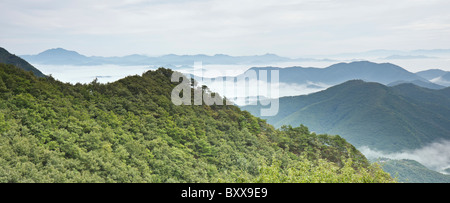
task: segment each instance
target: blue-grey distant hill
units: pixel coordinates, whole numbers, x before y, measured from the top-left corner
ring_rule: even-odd
[[[22,55],[23,58],[31,63],[41,64],[64,65],[69,65],[67,64],[74,65],[92,65],[96,64],[93,60],[89,58],[74,51],[71,51],[60,48],[55,48],[57,49],[50,49],[40,53],[36,55]]]

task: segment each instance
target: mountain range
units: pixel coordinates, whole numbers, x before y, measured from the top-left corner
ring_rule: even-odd
[[[450,57],[450,49],[413,50],[411,51],[387,50],[374,50],[356,53],[348,53],[325,55],[313,55],[300,58],[291,58],[279,56],[274,54],[270,54],[249,56],[232,56],[224,54],[207,55],[203,54],[191,55],[182,55],[170,54],[159,56],[148,56],[140,54],[135,54],[124,56],[102,57],[104,56],[86,56],[74,51],[68,50],[61,48],[53,48],[34,55],[21,55],[21,57],[34,64],[55,65],[104,65],[108,64],[121,65],[149,65],[176,68],[180,66],[192,66],[194,62],[201,61],[205,64],[240,65],[263,64],[270,64],[286,62],[335,62],[340,60],[353,61],[357,59],[362,60],[385,59],[392,60],[427,59],[436,59]]]
[[[286,97],[279,98],[279,111],[276,116],[266,117],[260,117],[277,127],[284,125],[296,126],[303,123],[316,133],[339,134],[351,143],[358,147],[365,146],[387,152],[398,152],[403,150],[419,148],[429,143],[442,139],[450,139],[450,88],[435,90],[424,88],[411,84],[403,84],[391,87],[372,82],[365,82],[361,80],[352,80],[316,93],[307,95]],[[259,105],[250,105],[241,107],[259,117],[260,108],[267,108]]]
[[[304,124],[316,133],[336,135],[338,134],[357,147],[364,146],[387,152],[396,152],[404,150],[417,148],[440,139],[450,139],[450,89],[445,81],[450,81],[449,72],[438,70],[432,70],[413,73],[393,64],[387,63],[379,64],[365,61],[335,64],[326,68],[315,68],[293,67],[286,68],[270,67],[254,67],[247,71],[274,70],[279,70],[281,83],[301,85],[307,84],[307,88],[315,89],[316,93],[300,96],[280,97],[280,109],[278,115],[271,117],[261,117],[277,127],[288,124],[294,126]],[[202,55],[167,55],[160,57],[149,57],[141,55],[133,55],[122,57],[87,57],[76,52],[58,48],[45,51],[37,55],[21,56],[38,64],[69,65],[92,65],[107,64],[130,65],[151,63],[172,64],[192,63],[192,61],[201,60],[206,64],[210,63],[229,64],[263,63],[269,61],[290,61],[290,59],[270,54],[260,56],[234,57],[220,54],[212,56]],[[15,59],[8,63],[26,70],[31,70],[39,77],[39,72],[16,62],[22,59],[8,53],[5,49],[2,54]],[[243,106],[242,109],[248,111],[257,116],[262,105],[256,106]],[[417,167],[413,170],[425,171],[413,164],[404,164],[400,167]],[[397,165],[389,167],[390,172],[396,170]],[[126,79],[127,86],[135,84],[128,79]],[[2,83],[5,89],[9,87],[6,83]],[[20,97],[18,102],[28,99]],[[165,70],[159,70],[158,73],[165,73]],[[4,56],[0,62],[6,61]],[[61,89],[71,89],[71,87],[65,87]],[[92,83],[93,87],[98,84]]]
[[[254,67],[249,69],[243,73],[234,77],[223,77],[209,78],[203,82],[209,87],[215,87],[220,86],[221,81],[230,81],[252,75],[252,73],[256,73],[256,79],[260,80],[259,75],[260,71],[267,72],[267,82],[272,82],[272,71],[278,71],[280,87],[287,87],[279,89],[280,96],[292,96],[308,94],[324,90],[328,88],[345,82],[351,80],[363,80],[367,82],[375,82],[389,86],[395,86],[401,84],[414,84],[421,87],[432,89],[443,89],[450,85],[438,84],[434,83],[423,77],[421,73],[417,74],[408,71],[399,66],[389,63],[375,63],[367,61],[357,61],[355,62],[334,64],[325,68],[303,67],[289,67],[285,68],[275,67]],[[203,78],[194,75],[193,78],[199,81]],[[269,95],[248,95],[251,96],[271,96]],[[223,94],[226,94],[224,90]]]
[[[399,81],[421,81],[426,83],[430,83],[429,81],[396,65],[389,63],[375,63],[367,61],[357,61],[355,62],[335,64],[325,68],[297,67],[282,68],[270,67],[259,67],[251,68],[250,70],[260,71],[261,70],[279,70],[279,81],[284,83],[297,84],[304,84],[309,82],[331,86],[350,80],[357,79],[373,82],[378,82],[382,84],[387,84]]]
[[[120,57],[85,56],[75,51],[72,51],[61,48],[54,48],[42,52],[36,55],[22,55],[21,57],[33,64],[60,65],[101,65],[105,64],[124,65],[138,65],[167,66],[176,67],[176,65],[187,65],[192,66],[195,62],[200,61],[204,64],[220,64],[224,65],[239,64],[267,64],[283,62],[317,61],[322,61],[321,59],[303,58],[299,58],[293,59],[272,54],[249,56],[233,56],[222,54],[217,54],[212,56],[203,54],[191,55],[181,55],[171,54],[154,57],[136,54]],[[329,61],[328,59],[324,59],[322,60]]]
[[[356,62],[335,64],[325,68],[301,67],[300,66],[283,68],[275,67],[254,67],[249,70],[271,70],[275,69],[280,71],[280,82],[289,84],[304,85],[312,90],[307,93],[321,90],[346,81],[354,79],[361,79],[366,81],[377,82],[387,85],[394,85],[404,83],[412,83],[424,87],[434,89],[440,89],[444,87],[450,86],[450,74],[446,77],[441,77],[443,74],[432,78],[424,77],[430,74],[426,71],[420,72],[415,74],[393,64],[387,63],[373,63],[366,61],[358,61]],[[216,54],[211,56],[202,54],[192,55],[179,55],[171,54],[155,57],[137,54],[119,57],[86,56],[74,51],[67,50],[62,48],[55,48],[47,50],[35,55],[21,55],[22,58],[33,64],[56,65],[64,65],[85,66],[111,64],[125,66],[142,65],[156,67],[163,67],[175,69],[184,68],[191,68],[195,61],[200,61],[204,64],[241,65],[264,64],[270,64],[288,62],[323,61],[332,62],[332,59],[300,58],[293,59],[272,54],[249,56],[233,56],[222,54]],[[365,54],[381,56],[390,54],[394,56],[414,56],[427,57],[442,54],[448,54],[450,51],[446,50],[418,50],[407,52],[388,50],[375,50],[359,54]]]

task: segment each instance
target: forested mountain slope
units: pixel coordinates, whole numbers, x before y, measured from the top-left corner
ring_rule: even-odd
[[[235,106],[214,106],[201,105],[175,106],[170,99],[170,93],[177,83],[170,83],[171,70],[161,69],[145,73],[141,76],[131,76],[110,84],[100,84],[95,82],[85,85],[75,85],[65,84],[55,80],[51,77],[39,78],[14,66],[0,64],[0,182],[383,182],[393,180],[379,168],[370,164],[361,153],[339,136],[316,135],[303,126],[295,128],[287,127],[277,131],[270,125]]]

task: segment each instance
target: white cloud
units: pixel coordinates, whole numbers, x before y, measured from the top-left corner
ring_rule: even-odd
[[[409,150],[397,153],[387,153],[371,149],[367,147],[362,147],[359,149],[366,157],[370,159],[382,157],[398,160],[401,159],[405,159],[414,160],[422,164],[428,168],[436,171],[444,173],[444,169],[450,168],[450,141],[442,140],[427,145],[421,148],[413,150]]]

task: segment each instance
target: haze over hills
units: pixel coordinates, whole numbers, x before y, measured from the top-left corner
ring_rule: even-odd
[[[426,104],[436,103],[433,98],[432,90],[428,90],[411,85],[403,84],[404,83],[417,83],[426,86],[435,85],[436,89],[441,89],[442,87],[429,82],[424,78],[411,73],[399,67],[392,64],[378,64],[365,61],[359,61],[361,62],[344,63],[336,64],[323,69],[317,68],[308,68],[296,67],[286,68],[266,67],[260,68],[256,67],[250,69],[255,71],[264,70],[280,70],[280,81],[284,80],[290,82],[296,82],[295,76],[299,76],[296,69],[305,70],[308,72],[308,77],[314,79],[313,75],[318,77],[315,82],[307,81],[307,87],[317,89],[323,88],[323,86],[318,86],[323,84],[320,80],[320,75],[328,80],[335,82],[339,80],[328,75],[334,75],[345,79],[348,78],[364,78],[367,80],[381,80],[379,75],[388,74],[392,74],[396,76],[390,79],[385,77],[384,83],[385,82],[399,78],[405,79],[410,79],[413,81],[395,82],[389,83],[392,87],[385,87],[388,88],[394,88],[398,91],[401,92],[404,97],[414,98],[420,102],[418,103],[428,103]],[[72,51],[68,51],[57,49],[42,52],[39,57],[43,58],[47,57],[54,58],[54,56],[58,56],[61,61],[54,60],[53,62],[62,64],[67,63],[64,61],[73,61],[70,63],[81,65],[88,65],[85,63],[77,63],[80,61],[87,61],[93,58],[101,59],[103,57],[87,57]],[[444,99],[440,98],[441,103],[437,103],[438,105],[445,105],[447,96],[450,91],[448,88],[442,90],[440,94]],[[281,104],[280,113],[290,117],[290,112],[284,109],[285,104]],[[130,55],[129,58],[136,61],[141,59],[144,60],[145,56],[137,55]],[[321,73],[315,73],[315,71],[321,71],[325,71]],[[177,58],[177,55],[167,56]],[[357,71],[365,71],[365,73],[360,73]],[[323,108],[329,108],[325,104]],[[336,115],[330,115],[335,119]],[[222,56],[218,55],[218,56],[226,58],[226,56]],[[298,127],[298,124],[293,125]],[[354,105],[351,103],[347,105]],[[409,88],[412,86],[415,88]],[[421,90],[427,90],[424,92]],[[350,72],[353,74],[348,74]]]
[[[155,63],[159,65],[163,64],[192,65],[194,61],[203,61],[204,64],[262,64],[282,62],[329,61],[327,62],[347,61],[354,61],[382,59],[404,60],[425,59],[429,59],[450,58],[450,49],[441,49],[419,50],[406,51],[394,50],[372,50],[364,52],[321,55],[306,55],[299,58],[295,58],[284,57],[268,53],[264,55],[242,56],[232,56],[224,54],[207,55],[203,54],[183,55],[169,54],[158,56],[148,56],[140,54],[135,54],[123,56],[106,57],[100,56],[85,56],[75,51],[67,50],[63,48],[53,48],[34,55],[20,55],[31,63],[37,63],[51,65],[96,65],[105,64],[128,65],[147,65]]]
[[[318,83],[322,83],[330,85],[338,84],[349,80],[358,79],[374,82],[378,82],[383,84],[387,84],[401,80],[406,81],[412,81],[417,80],[427,82],[427,80],[396,65],[388,63],[375,63],[367,61],[357,61],[355,62],[335,64],[325,68],[307,68],[297,67],[278,69],[280,72],[280,81],[288,83],[304,83],[308,81]],[[254,70],[265,70],[268,68],[254,68]]]
[[[350,80],[363,80],[369,82],[375,82],[391,86],[407,83],[411,83],[423,87],[433,89],[442,89],[446,86],[435,84],[420,76],[404,69],[396,65],[388,63],[375,63],[367,61],[359,61],[355,62],[334,64],[325,68],[299,67],[289,67],[285,68],[273,67],[254,67],[241,74],[234,77],[218,77],[206,80],[204,84],[210,87],[220,87],[222,80],[225,81],[254,76],[256,77],[251,78],[253,83],[257,82],[263,86],[272,81],[271,71],[278,71],[279,79],[279,86],[280,96],[293,96],[314,93]],[[267,72],[267,80],[262,82],[259,73],[262,71]],[[215,90],[223,95],[227,95],[226,91]],[[202,79],[197,76],[193,76],[198,82]],[[268,94],[264,95],[260,94],[262,96],[271,97]],[[255,95],[248,96],[258,96],[255,92]],[[238,84],[242,86],[243,84]]]
[[[120,57],[84,56],[74,51],[70,51],[62,48],[53,48],[55,49],[50,49],[36,55],[22,55],[22,57],[31,63],[51,65],[100,65],[104,64],[127,65],[188,65],[192,66],[195,62],[200,61],[204,64],[268,64],[282,62],[318,61],[326,60],[328,59],[297,58],[293,59],[279,56],[274,54],[270,54],[249,56],[233,56],[222,54],[216,54],[212,56],[202,54],[192,55],[181,55],[171,54],[155,57],[136,54]]]
[[[420,74],[414,74],[398,66],[388,63],[373,63],[365,61],[359,61],[347,63],[340,63],[329,66],[325,68],[312,68],[297,66],[284,68],[270,67],[259,67],[251,68],[253,65],[270,64],[278,65],[283,64],[299,64],[311,62],[318,66],[317,63],[328,64],[334,63],[332,59],[323,59],[327,57],[317,58],[306,57],[293,59],[272,54],[249,56],[231,56],[223,54],[216,54],[211,56],[202,54],[192,55],[179,55],[171,54],[155,57],[137,54],[119,57],[86,56],[74,51],[70,51],[62,48],[50,49],[36,55],[22,55],[22,57],[31,63],[40,66],[45,71],[51,73],[60,74],[56,66],[63,65],[68,68],[95,66],[97,67],[107,65],[128,66],[144,66],[155,69],[159,67],[171,68],[175,70],[185,70],[188,72],[192,69],[195,62],[201,62],[205,65],[224,65],[222,69],[215,67],[219,70],[228,70],[228,68],[239,70],[243,72],[248,68],[252,70],[266,70],[273,68],[280,70],[280,82],[285,84],[296,85],[290,92],[282,96],[306,94],[319,91],[334,85],[353,79],[361,79],[367,81],[379,82],[385,85],[407,83],[413,83],[420,86],[435,89],[439,89],[450,84],[445,80],[434,78],[436,83],[430,83],[430,79],[422,77]],[[366,53],[374,55],[399,54],[409,53],[411,55],[428,54],[427,57],[437,53],[448,54],[446,50],[426,50],[406,52],[383,50],[374,50]],[[85,82],[87,78],[94,78],[99,74],[86,76],[89,72],[85,72],[85,75],[80,74],[75,74],[68,82]],[[72,81],[76,79],[76,75],[79,75],[80,81]],[[226,67],[225,65],[233,65],[237,67]],[[118,76],[112,76],[109,78],[115,78]],[[298,90],[299,94],[294,92]]]
[[[33,72],[37,77],[45,77],[45,75],[39,70],[34,67],[26,61],[19,57],[15,55],[10,53],[5,49],[1,47],[0,48],[0,63],[10,64],[18,67],[24,70]]]
[[[82,65],[95,64],[95,62],[88,57],[82,55],[74,51],[71,51],[60,48],[55,48],[57,49],[50,49],[40,53],[36,55],[23,55],[22,57],[28,61],[32,63],[45,64],[64,65],[69,64],[78,65]]]
[[[450,49],[421,49],[408,51],[398,50],[394,50],[381,49],[377,50],[371,50],[363,52],[343,53],[330,55],[330,57],[335,58],[373,58],[371,59],[378,58],[388,58],[405,59],[428,58],[446,57],[450,56]]]
[[[358,147],[367,146],[373,149],[390,152],[402,151],[402,150],[418,148],[428,143],[441,139],[450,139],[450,99],[449,88],[438,90],[427,89],[410,84],[404,84],[392,87],[388,87],[378,83],[370,83],[358,80],[352,80],[320,92],[308,95],[279,98],[279,112],[276,116],[268,117],[261,117],[277,127],[284,125],[297,125],[302,124],[309,126],[311,130],[320,133],[339,134],[351,143]],[[259,109],[263,106],[259,104],[255,106],[245,106],[241,108],[247,110],[253,114],[259,116]]]

